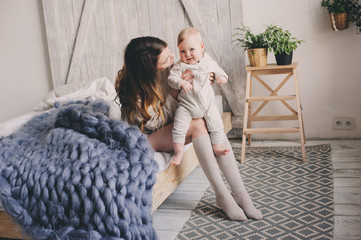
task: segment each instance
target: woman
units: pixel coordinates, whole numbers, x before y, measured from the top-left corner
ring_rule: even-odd
[[[118,73],[115,85],[117,96],[121,105],[122,119],[133,125],[137,125],[144,133],[148,135],[148,140],[155,151],[166,152],[173,152],[172,138],[173,118],[177,104],[177,92],[173,89],[170,90],[170,95],[164,99],[164,91],[162,82],[157,73],[164,70],[173,64],[174,55],[170,50],[165,42],[155,37],[139,37],[131,40],[125,50],[124,60],[124,64],[122,68]],[[262,213],[254,207],[253,203],[246,190],[241,179],[233,152],[231,151],[226,155],[215,158],[206,126],[203,119],[193,119],[186,135],[186,143],[193,142],[193,146],[200,164],[215,192],[217,204],[221,207],[230,220],[262,219]],[[222,179],[218,167],[220,168],[231,188],[232,193],[229,192]],[[193,78],[191,72],[185,71],[182,75],[183,80],[189,80]],[[228,139],[224,136],[227,144],[227,148],[231,149]],[[210,76],[211,81],[215,79]]]

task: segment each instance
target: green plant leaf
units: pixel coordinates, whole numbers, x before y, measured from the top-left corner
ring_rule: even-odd
[[[264,33],[268,43],[270,51],[274,51],[274,54],[279,54],[284,52],[288,54],[290,54],[291,51],[296,49],[298,45],[305,41],[299,40],[293,37],[289,31],[290,30],[285,30],[280,27],[279,27],[272,24],[266,27],[265,33]]]
[[[242,27],[238,27],[234,29],[236,31],[235,32],[232,36],[232,42],[237,42],[236,46],[243,48],[245,52],[245,50],[253,48],[268,48],[268,43],[265,37],[264,33],[254,34],[248,26],[242,25]]]

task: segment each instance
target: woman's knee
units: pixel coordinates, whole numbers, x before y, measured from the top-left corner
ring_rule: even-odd
[[[171,135],[173,124],[169,124],[159,129],[152,133],[148,136],[148,140],[150,144],[155,151],[168,152],[169,152],[173,151],[172,138],[172,133]]]
[[[195,138],[202,135],[207,134],[208,134],[208,132],[205,121],[206,120],[200,118],[198,119],[194,119],[191,121],[190,128],[189,128],[191,132],[192,138]]]

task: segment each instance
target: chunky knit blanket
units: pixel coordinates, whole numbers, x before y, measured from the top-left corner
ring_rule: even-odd
[[[5,209],[24,229],[28,233],[36,239],[157,239],[152,223],[151,207],[152,201],[152,188],[156,180],[157,165],[153,158],[153,152],[145,136],[135,127],[130,126],[124,122],[108,119],[108,104],[102,101],[91,102],[87,101],[79,101],[64,104],[51,111],[35,117],[24,125],[20,130],[13,134],[0,140],[0,185],[1,199]]]

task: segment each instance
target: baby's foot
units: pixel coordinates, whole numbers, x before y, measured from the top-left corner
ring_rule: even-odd
[[[222,147],[213,147],[213,150],[216,157],[223,155],[229,154],[227,153],[231,150],[229,149],[227,149]]]
[[[175,153],[173,159],[171,160],[171,164],[174,165],[180,165],[181,161],[183,157],[183,152],[178,152],[180,153]]]

